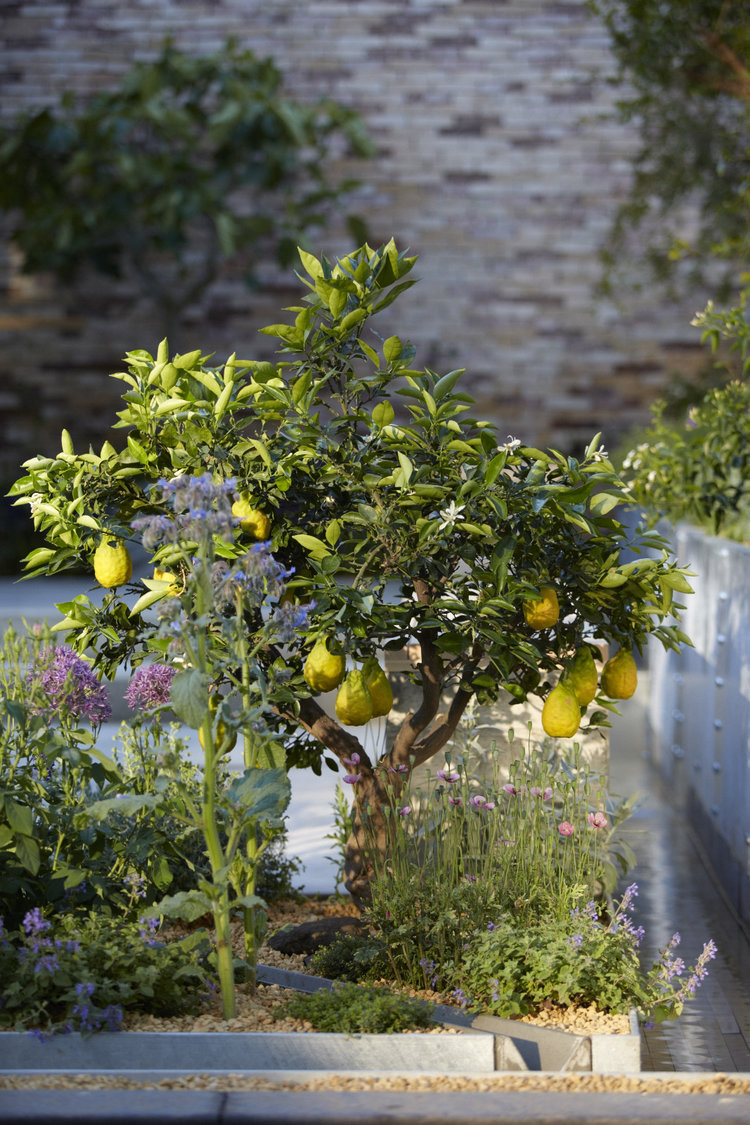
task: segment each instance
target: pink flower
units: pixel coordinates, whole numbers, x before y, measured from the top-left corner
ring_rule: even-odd
[[[587,818],[589,826],[596,828],[602,828],[607,827],[608,823],[607,817],[602,812],[598,811],[594,813],[589,813]]]
[[[455,806],[461,806],[463,803],[462,797],[458,794],[452,794],[448,797],[449,803]]]
[[[405,806],[399,810],[399,815],[403,817],[408,816],[412,811],[410,806]]]
[[[515,786],[511,783],[507,783],[503,786],[503,790],[510,795],[517,795],[518,791]]]
[[[357,783],[361,778],[361,772],[356,774],[348,774],[344,775],[342,779],[344,783],[352,785]]]
[[[445,770],[438,770],[436,776],[448,784],[452,784],[458,782],[460,779],[460,775],[456,773]]]
[[[561,835],[565,837],[571,836],[575,831],[574,827],[571,823],[567,821],[562,821],[558,826],[558,830]]]
[[[388,766],[388,772],[395,773],[404,773],[408,772],[408,767],[404,764],[400,764],[397,766]]]
[[[543,790],[538,787],[531,787],[529,791],[532,796],[537,797],[541,797],[542,800],[548,800],[552,797],[553,791],[551,787],[547,787]]]
[[[352,767],[356,767],[360,762],[360,757],[358,753],[354,752],[350,758],[342,758],[343,763],[347,765]]]

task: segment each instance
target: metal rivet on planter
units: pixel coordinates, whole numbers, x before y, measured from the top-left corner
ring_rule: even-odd
[[[713,720],[713,725],[716,730],[722,729],[723,725],[723,721],[717,718]]]
[[[672,712],[673,719],[677,722],[682,722],[684,718],[684,714],[678,709],[674,709]]]
[[[718,644],[724,644],[726,641],[726,635],[722,633],[721,633],[717,635],[716,639]]]
[[[716,676],[718,677],[715,677],[715,684],[720,687],[724,685],[724,678],[720,676]]]
[[[717,773],[721,772],[721,763],[715,760],[712,764],[712,768],[715,773]]]
[[[678,744],[673,744],[671,748],[671,752],[675,758],[680,759],[684,757],[684,751]]]

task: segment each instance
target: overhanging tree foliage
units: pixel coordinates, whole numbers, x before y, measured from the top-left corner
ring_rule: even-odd
[[[706,263],[720,257],[734,263],[746,261],[750,242],[750,18],[745,0],[588,0],[591,10],[605,20],[617,65],[616,79],[628,90],[616,104],[621,120],[635,124],[641,142],[633,164],[633,180],[628,199],[619,209],[603,254],[606,267],[606,287],[613,292],[624,260],[645,258],[654,277],[667,282],[682,261],[692,281],[702,277]],[[680,222],[680,209],[685,203],[697,209],[696,229],[687,234]]]
[[[285,322],[264,329],[282,345],[278,364],[231,358],[221,367],[209,367],[199,351],[170,358],[165,341],[154,358],[144,350],[128,353],[127,370],[116,375],[127,387],[117,426],[126,429],[127,445],[119,452],[107,441],[98,452],[76,453],[67,434],[57,458],[33,457],[13,490],[17,503],[27,505],[48,542],[25,559],[29,574],[55,573],[90,559],[103,534],[133,539],[132,519],[160,509],[155,481],[206,471],[219,480],[235,478],[252,518],[233,544],[217,543],[217,551],[238,557],[258,533],[271,538],[274,555],[294,572],[287,588],[303,606],[315,602],[304,644],[261,649],[250,676],[284,738],[288,765],[320,767],[323,757],[360,776],[355,786],[358,814],[368,808],[385,850],[389,831],[383,808],[414,764],[424,763],[446,746],[470,700],[546,698],[576,651],[595,637],[626,649],[640,648],[651,633],[669,648],[686,642],[674,619],[673,592],[690,590],[684,571],[668,558],[657,536],[631,537],[616,511],[628,498],[596,436],[579,460],[512,440],[500,443],[490,424],[470,417],[471,399],[457,388],[461,373],[413,369],[414,349],[397,336],[380,337],[370,322],[409,286],[414,262],[391,243],[375,251],[365,245],[335,263],[301,252],[307,296]],[[351,668],[416,640],[422,657],[413,677],[422,692],[417,710],[407,715],[377,761],[369,756],[356,728],[344,725],[326,709],[303,675],[305,659],[321,637],[345,654]],[[64,631],[80,649],[92,647],[101,670],[112,676],[119,663],[141,661],[155,628],[146,611],[172,593],[169,581],[134,582],[135,607],[114,590],[96,607],[85,594],[62,606]],[[561,608],[559,620],[544,628],[526,615],[523,604],[547,584],[555,587]],[[367,891],[359,814],[349,851],[347,885],[358,895]],[[610,703],[601,693],[586,712],[586,725],[605,724]],[[168,568],[176,558],[166,544],[152,555],[159,568]],[[624,552],[648,547],[658,550],[628,559]],[[247,620],[249,631],[260,636],[261,621]]]
[[[25,116],[17,126],[0,130],[0,209],[9,213],[11,235],[23,253],[23,268],[28,274],[48,270],[67,283],[86,265],[106,276],[131,276],[164,313],[164,331],[174,332],[184,307],[199,296],[216,277],[223,261],[240,258],[246,283],[256,285],[258,265],[271,257],[288,267],[307,231],[321,226],[354,181],[335,182],[330,172],[332,150],[363,156],[373,151],[358,115],[329,99],[303,105],[283,94],[281,73],[270,57],[262,59],[230,42],[216,54],[190,57],[167,42],[155,61],[136,63],[118,88],[98,94],[82,104],[67,92],[59,103]]]

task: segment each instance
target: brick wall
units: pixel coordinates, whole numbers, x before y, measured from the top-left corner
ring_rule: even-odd
[[[284,0],[3,0],[0,112],[6,121],[22,110],[53,102],[64,88],[86,93],[111,84],[138,58],[152,58],[168,33],[182,49],[203,53],[219,49],[229,34],[262,55],[271,53],[286,76],[289,94],[303,100],[327,94],[361,111],[379,150],[373,162],[346,170],[369,177],[351,204],[367,217],[374,242],[390,238],[419,255],[419,283],[382,317],[382,334],[400,333],[417,345],[417,363],[444,370],[463,365],[480,413],[496,421],[502,433],[575,451],[599,428],[611,447],[623,429],[648,418],[648,406],[672,370],[695,368],[705,360],[689,318],[710,294],[696,292],[680,304],[624,293],[622,309],[592,297],[598,270],[596,251],[626,187],[636,139],[625,127],[602,118],[618,93],[604,81],[611,64],[606,31],[577,0]],[[127,348],[155,349],[162,332],[152,309],[126,284],[87,278],[71,290],[19,275],[12,248],[4,245],[0,259],[0,468],[6,479],[31,452],[57,452],[59,429],[66,424],[78,442],[101,442],[112,419],[122,385],[106,378]],[[279,308],[294,301],[298,288],[269,270],[263,293],[249,293],[230,275],[218,282],[199,307],[187,309],[181,348],[268,358],[274,345],[256,329],[279,318]],[[334,225],[318,248],[331,257],[350,248],[345,233]]]

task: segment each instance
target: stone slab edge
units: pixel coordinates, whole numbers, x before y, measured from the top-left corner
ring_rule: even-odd
[[[390,1122],[409,1122],[415,1125],[527,1125],[531,1119],[537,1125],[676,1125],[746,1125],[750,1111],[750,1096],[644,1093],[589,1093],[546,1091],[404,1093],[396,1091],[341,1092],[207,1091],[40,1090],[36,1091],[0,1091],[0,1118],[4,1125],[150,1125],[157,1120],[162,1125],[314,1125],[380,1125]]]

